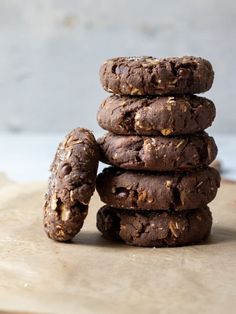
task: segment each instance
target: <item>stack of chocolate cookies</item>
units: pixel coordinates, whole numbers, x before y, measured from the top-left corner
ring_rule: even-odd
[[[212,222],[212,216],[207,204],[213,200],[220,184],[220,177],[217,171],[209,166],[217,154],[217,147],[213,139],[204,130],[211,125],[215,117],[215,107],[212,101],[192,94],[205,92],[211,88],[215,76],[211,64],[202,58],[190,57],[156,59],[152,57],[134,58],[116,58],[108,60],[103,64],[100,70],[100,79],[105,90],[114,93],[100,105],[97,117],[99,125],[110,132],[98,140],[101,156],[101,161],[112,166],[104,169],[97,177],[97,190],[102,201],[106,204],[97,212],[97,227],[106,238],[121,240],[130,245],[147,246],[178,246],[198,243],[206,239],[211,230]]]

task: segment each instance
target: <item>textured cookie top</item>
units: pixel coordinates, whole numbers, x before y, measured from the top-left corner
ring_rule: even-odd
[[[202,58],[190,56],[179,57],[161,58],[160,59],[147,56],[148,57],[122,57],[109,59],[100,67],[100,78],[102,85],[106,91],[117,94],[128,95],[154,95],[199,93],[204,92],[210,89],[212,85],[214,77],[214,73],[210,62]]]
[[[80,229],[87,214],[88,204],[95,188],[95,183],[98,164],[99,154],[97,143],[93,135],[88,129],[78,128],[71,131],[59,145],[53,162],[50,169],[51,173],[48,190],[46,194],[46,201],[44,207],[44,227],[46,232],[50,238],[60,241],[65,241],[71,239]]]
[[[49,194],[53,193],[52,197],[56,203],[58,199],[68,206],[72,206],[79,202],[80,203],[87,205],[94,190],[94,186],[98,164],[98,148],[94,136],[88,129],[78,128],[71,132],[65,137],[64,141],[60,143],[53,162],[50,169],[51,172],[51,176],[49,180]]]

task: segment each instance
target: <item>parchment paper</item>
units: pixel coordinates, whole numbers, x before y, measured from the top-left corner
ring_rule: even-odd
[[[211,238],[205,245],[201,245],[179,248],[167,248],[157,249],[132,247],[109,242],[101,237],[95,226],[95,214],[101,204],[96,193],[90,207],[89,215],[82,230],[73,243],[67,244],[53,242],[46,237],[42,228],[42,213],[43,195],[46,188],[46,183],[17,184],[0,175],[0,309],[14,312],[18,311],[36,313],[154,313],[235,313],[236,305],[236,185],[229,182],[223,182],[217,198],[211,205],[214,218],[214,226]]]

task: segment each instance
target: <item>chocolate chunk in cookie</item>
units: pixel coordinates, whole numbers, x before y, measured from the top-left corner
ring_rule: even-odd
[[[98,143],[100,147],[101,156],[101,160],[105,163],[126,169],[141,170],[166,171],[187,170],[208,165],[214,160],[217,154],[217,147],[212,137],[208,136],[206,132],[202,132],[197,134],[177,136],[173,137],[159,136],[152,137],[140,136],[123,136],[110,133],[105,134],[102,138],[98,139]]]
[[[105,206],[97,212],[97,227],[104,237],[113,240],[121,240],[130,245],[149,247],[184,246],[199,243],[206,239],[210,234],[212,223],[212,216],[208,207],[180,212],[160,211],[149,211],[149,212],[141,210],[137,211],[133,211]]]
[[[105,90],[114,94],[129,95],[163,95],[186,94],[191,94],[204,92],[210,89],[212,85],[214,77],[214,73],[210,62],[202,58],[189,56],[185,56],[183,57],[174,57],[158,59],[151,57],[120,57],[107,60],[100,68],[100,77],[101,83]]]
[[[49,181],[48,191],[45,196],[46,200],[44,207],[44,227],[45,231],[50,238],[59,241],[66,241],[71,239],[80,231],[87,213],[89,201],[94,191],[99,157],[99,150],[95,139],[93,135],[88,129],[78,128],[68,134],[62,143],[60,143],[50,170],[51,174]]]
[[[216,110],[213,102],[205,98],[192,95],[178,96],[166,97],[168,96],[156,97],[130,97],[126,96],[112,95],[105,100],[101,105],[98,112],[97,117],[98,122],[101,127],[113,133],[123,135],[162,135],[166,136],[171,135],[187,134],[202,131],[211,125],[215,117]]]
[[[198,169],[190,172],[168,173],[159,172],[159,173],[150,172],[132,171],[123,170],[118,168],[108,167],[103,170],[103,172],[98,175],[96,187],[102,201],[108,205],[120,208],[132,209],[155,210],[170,210],[177,211],[194,208],[199,208],[205,206],[215,198],[220,182],[220,177],[218,171],[213,168],[208,167],[204,169]]]

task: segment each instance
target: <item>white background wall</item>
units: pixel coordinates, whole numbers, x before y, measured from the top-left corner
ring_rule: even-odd
[[[0,0],[0,131],[66,132],[77,126],[85,126],[97,132],[101,132],[96,122],[96,111],[100,102],[107,95],[100,86],[98,75],[99,66],[106,58],[123,55],[141,55],[168,56],[188,54],[202,56],[210,60],[214,67],[216,75],[213,89],[205,95],[216,102],[218,116],[212,130],[218,132],[236,132],[236,89],[235,84],[236,64],[235,60],[236,50],[236,0],[200,0],[196,1],[182,0],[144,0],[35,0]]]

